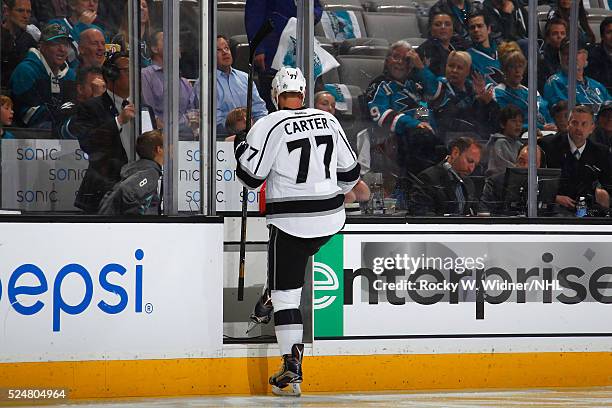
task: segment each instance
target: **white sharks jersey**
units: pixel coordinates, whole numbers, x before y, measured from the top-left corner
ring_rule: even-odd
[[[266,223],[274,225],[286,233],[299,237],[308,238],[331,235],[339,231],[345,223],[344,194],[351,190],[359,178],[359,164],[337,119],[329,113],[315,109],[306,108],[295,110],[280,110],[260,119],[249,132],[245,141],[236,146],[237,176],[247,188],[258,188],[266,179]]]

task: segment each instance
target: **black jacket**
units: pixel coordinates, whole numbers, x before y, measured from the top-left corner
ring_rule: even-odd
[[[475,195],[475,188],[471,179],[466,177],[460,180],[444,168],[444,161],[421,172],[418,177],[422,184],[415,183],[409,197],[409,206],[413,215],[442,215],[446,214],[459,215],[468,215],[477,213],[478,205],[478,199]],[[466,202],[463,210],[460,213],[455,191],[456,187],[460,182]]]
[[[473,2],[470,0],[464,0],[464,14],[461,18],[457,17],[462,13],[453,5],[451,0],[439,0],[429,10],[429,19],[434,15],[436,11],[441,9],[452,16],[454,33],[453,38],[453,44],[459,49],[468,49],[471,45],[471,41],[469,35],[467,23],[467,16],[474,8]]]
[[[548,44],[545,43],[539,51],[538,60],[538,91],[543,95],[544,86],[549,77],[555,74],[561,69],[559,57],[559,50],[552,47]]]
[[[75,206],[87,212],[97,212],[101,199],[120,179],[120,173],[122,166],[126,164],[128,160],[120,136],[120,132],[115,119],[118,114],[112,99],[108,94],[104,93],[103,95],[86,101],[77,106],[77,110],[67,127],[72,135],[78,139],[82,150],[89,155],[89,166],[76,197]]]
[[[143,158],[125,165],[121,171],[121,181],[115,185],[112,191],[107,193],[103,199],[100,206],[99,214],[108,215],[134,215],[159,214],[160,193],[158,190],[158,181],[162,174],[161,166],[156,162],[152,160]]]
[[[547,167],[561,169],[561,179],[558,194],[568,196],[576,200],[579,196],[586,196],[593,195],[595,186],[599,183],[607,192],[612,192],[612,176],[608,151],[606,147],[587,139],[585,147],[579,161],[572,155],[567,135],[566,133],[559,133],[541,138],[539,144],[546,154]]]
[[[601,43],[599,43],[590,48],[589,51],[588,65],[585,70],[586,75],[596,80],[605,86],[610,94],[612,94],[612,59],[607,52]]]
[[[438,77],[445,76],[445,70],[448,57],[451,51],[457,49],[452,42],[451,45],[451,50],[445,48],[438,39],[431,37],[417,48],[417,52],[422,60],[428,64],[429,69]]]
[[[27,31],[19,29],[15,35],[11,34],[11,32],[2,26],[1,31],[1,42],[2,46],[1,51],[1,68],[2,72],[1,83],[3,87],[8,87],[9,80],[12,73],[16,67],[26,56],[30,48],[36,48],[38,43]]]
[[[498,10],[494,5],[492,0],[485,0],[483,3],[483,10],[488,19],[491,24],[491,40],[498,42],[505,41],[517,41],[528,37],[528,14],[524,7],[522,7],[515,1],[513,1],[514,7],[514,11],[510,13],[505,13]]]

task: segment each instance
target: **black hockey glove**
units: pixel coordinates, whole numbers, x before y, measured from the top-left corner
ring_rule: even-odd
[[[246,136],[247,136],[246,132],[242,131],[238,132],[235,136],[234,143],[234,152],[237,162],[242,155],[246,149],[247,151],[248,145],[246,142]]]

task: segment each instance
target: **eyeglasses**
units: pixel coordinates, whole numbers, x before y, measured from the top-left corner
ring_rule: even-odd
[[[230,52],[230,48],[226,47],[222,48],[217,48],[217,52],[224,52],[228,53]]]

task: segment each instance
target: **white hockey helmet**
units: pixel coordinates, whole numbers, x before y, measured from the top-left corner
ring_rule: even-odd
[[[278,99],[279,95],[285,92],[300,92],[304,97],[306,88],[306,82],[304,76],[299,68],[286,67],[282,67],[276,74],[272,82],[271,88],[271,98],[276,108],[278,109]]]

